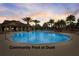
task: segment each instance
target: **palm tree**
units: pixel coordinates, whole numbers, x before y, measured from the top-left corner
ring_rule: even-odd
[[[30,17],[26,17],[22,19],[27,22],[27,24],[28,26],[31,21],[31,18]]]
[[[42,27],[44,28],[42,29],[48,30],[48,26],[49,22],[45,22]]]
[[[79,29],[79,19],[77,19],[76,28]]]
[[[50,18],[49,23],[51,26],[52,28],[52,24],[55,22],[53,21],[55,20],[51,19]]]
[[[41,21],[37,20],[33,20],[33,21],[35,24],[35,26]]]
[[[27,22],[27,30],[28,32],[31,28],[30,29],[30,24],[29,23],[33,20],[29,17],[26,17],[22,19]]]
[[[65,21],[62,19],[60,20],[58,20],[58,21],[54,23],[54,26],[57,31],[63,31],[61,30],[65,29],[66,25]]]
[[[54,22],[53,18],[52,20],[51,18],[48,23],[49,23],[51,27],[51,31],[52,29],[52,25]]]
[[[66,21],[69,21],[70,23],[74,21],[75,21],[75,16],[73,15],[69,15],[66,19]]]
[[[69,15],[66,19],[67,22],[69,22],[70,31],[71,29],[73,21],[75,21],[75,16],[73,15]]]
[[[66,26],[66,22],[62,19],[63,20],[60,20],[61,27],[65,27]]]
[[[33,21],[35,24],[35,29],[40,25],[38,23],[41,21],[37,20],[33,20]]]
[[[60,25],[59,19],[58,21],[54,23],[55,30],[59,31]]]
[[[65,29],[66,25],[65,21],[62,19],[58,22],[59,24],[59,26],[61,30]]]
[[[77,22],[79,22],[79,19],[77,19]]]

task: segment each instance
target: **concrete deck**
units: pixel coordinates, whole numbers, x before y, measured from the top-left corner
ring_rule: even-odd
[[[73,39],[68,42],[63,43],[59,43],[55,44],[56,49],[55,47],[55,49],[51,48],[46,49],[48,48],[42,49],[38,49],[40,48],[35,49],[37,48],[25,49],[19,49],[21,48],[17,49],[10,49],[9,46],[10,42],[6,40],[5,39],[5,35],[4,34],[0,34],[0,55],[3,56],[27,56],[25,55],[30,56],[38,56],[36,55],[41,56],[79,56],[79,35],[75,33],[65,33],[63,34],[67,34],[71,36],[72,38]],[[52,42],[51,44],[47,44],[37,45],[30,45],[26,44],[25,46],[31,46],[29,47],[36,46],[40,46],[41,47],[42,46],[47,47],[45,46],[52,47],[53,46]]]

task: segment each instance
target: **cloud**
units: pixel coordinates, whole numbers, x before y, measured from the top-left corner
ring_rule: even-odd
[[[42,25],[43,23],[49,21],[50,18],[55,19],[55,21],[59,20],[60,19],[64,19],[65,21],[65,19],[68,15],[73,14],[78,18],[79,14],[79,6],[78,8],[79,4],[75,3],[77,4],[67,4],[55,3],[57,4],[53,3],[55,4],[51,3],[26,3],[28,4],[22,3],[10,3],[8,4],[0,4],[0,14],[1,18],[0,16],[0,22],[2,22],[6,19],[4,18],[11,20],[16,19],[14,20],[18,20],[25,23],[21,18],[28,16],[32,17],[34,19],[40,20]]]

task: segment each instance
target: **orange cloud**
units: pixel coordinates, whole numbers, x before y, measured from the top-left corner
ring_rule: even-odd
[[[70,14],[64,14],[66,13],[62,14],[57,14],[51,13],[53,14],[46,12],[40,12],[36,13],[29,15],[33,18],[49,18],[48,21],[50,18],[55,19],[56,22],[58,19],[65,19],[67,15],[68,16]]]

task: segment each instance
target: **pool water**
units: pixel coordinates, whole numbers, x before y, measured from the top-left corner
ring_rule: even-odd
[[[10,36],[11,40],[11,41],[19,43],[23,43],[32,44],[39,44],[48,43],[52,43],[65,42],[70,40],[70,36],[62,34],[55,33],[51,33],[43,31],[33,31],[31,32],[18,32],[14,33]]]

